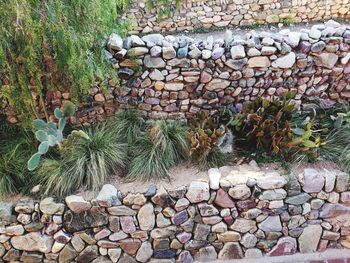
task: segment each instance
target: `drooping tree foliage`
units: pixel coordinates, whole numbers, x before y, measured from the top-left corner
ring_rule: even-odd
[[[108,72],[112,69],[104,62],[103,42],[110,33],[118,31],[120,33],[128,27],[125,23],[121,25],[116,20],[118,16],[127,6],[128,0],[23,0],[0,0],[0,86],[0,100],[6,101],[24,121],[31,115],[38,117],[40,110],[46,114],[45,106],[46,92],[53,89],[68,90],[73,98],[81,98],[94,82],[103,82],[107,76],[114,76]],[[39,105],[35,105],[38,100]]]

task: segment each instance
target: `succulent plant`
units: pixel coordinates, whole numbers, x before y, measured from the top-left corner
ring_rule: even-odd
[[[40,162],[41,156],[47,153],[49,149],[49,147],[53,147],[57,145],[61,150],[63,146],[65,141],[63,134],[63,131],[66,125],[68,118],[72,116],[75,112],[75,105],[71,102],[67,102],[63,104],[62,112],[58,107],[54,111],[54,116],[57,118],[58,122],[57,124],[53,122],[46,122],[40,119],[33,120],[33,125],[36,130],[35,135],[36,139],[40,142],[37,153],[31,156],[31,157],[28,161],[28,170],[32,171],[36,169]],[[77,136],[82,137],[88,139],[88,135],[84,132],[80,130],[81,131],[74,131],[68,136]]]

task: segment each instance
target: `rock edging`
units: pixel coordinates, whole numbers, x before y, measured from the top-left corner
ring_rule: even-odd
[[[264,172],[252,164],[244,169],[230,170],[226,167],[209,169],[209,181],[193,181],[190,185],[172,189],[150,187],[146,193],[129,193],[124,196],[111,185],[105,185],[95,200],[87,201],[76,195],[65,198],[65,203],[59,203],[49,197],[38,202],[28,198],[21,199],[17,204],[0,203],[0,258],[5,261],[36,262],[169,262],[188,263],[195,261],[221,260],[267,256],[289,255],[299,252],[305,253],[324,250],[328,247],[337,248],[350,248],[350,229],[347,222],[350,205],[349,175],[340,171],[317,170],[308,168],[298,175],[281,176],[278,172]]]

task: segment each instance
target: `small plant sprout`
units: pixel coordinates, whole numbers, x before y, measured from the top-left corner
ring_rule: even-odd
[[[62,112],[58,107],[54,111],[54,116],[58,119],[58,124],[51,122],[46,122],[40,119],[33,120],[33,125],[36,130],[35,135],[36,139],[40,142],[37,153],[31,156],[31,157],[28,161],[28,170],[31,171],[35,170],[38,166],[40,162],[41,156],[47,153],[50,147],[58,146],[59,150],[62,150],[66,142],[66,139],[64,139],[63,132],[67,122],[67,119],[72,116],[75,112],[75,105],[71,102],[67,102],[63,104]],[[80,130],[81,131],[74,131],[68,136],[76,136],[84,138],[89,139],[88,135],[84,132]]]

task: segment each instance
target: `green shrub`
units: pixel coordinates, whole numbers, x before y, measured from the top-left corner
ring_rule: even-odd
[[[60,157],[56,160],[52,159],[47,159],[40,165],[36,174],[37,179],[43,186],[45,193],[55,193],[60,196],[72,193],[74,191],[81,188],[91,190],[98,190],[105,181],[108,176],[118,173],[124,169],[127,162],[127,145],[120,140],[116,135],[115,131],[105,124],[101,124],[86,130],[89,139],[81,137],[70,137],[66,145],[60,153]],[[47,172],[51,170],[55,172]]]
[[[9,134],[8,140],[0,142],[1,149],[0,150],[0,196],[7,194],[16,194],[23,191],[26,191],[30,185],[28,183],[29,178],[33,175],[26,169],[27,161],[30,157],[35,151],[35,146],[30,137],[32,136],[23,131],[19,131],[14,137],[14,134]]]
[[[188,155],[188,150],[187,131],[178,121],[168,121],[160,120],[162,121],[157,121],[150,126],[143,135],[139,137],[131,148],[133,154],[129,169],[128,178],[131,179],[138,179],[145,180],[153,178],[162,178],[167,177],[168,169],[176,164]]]
[[[29,121],[31,116],[35,114],[37,118],[41,117],[39,111],[39,107],[45,111],[45,98],[47,90],[68,88],[74,100],[79,100],[95,82],[114,76],[114,69],[105,63],[102,41],[113,32],[121,28],[117,21],[118,13],[124,11],[129,3],[125,0],[60,1],[23,0],[19,1],[2,1],[0,11],[0,73],[1,77],[0,84],[0,97],[7,101],[23,121]],[[37,109],[34,94],[38,94],[40,105]]]
[[[145,128],[145,120],[141,115],[139,111],[132,109],[119,113],[115,118],[114,118],[108,121],[108,125],[109,125],[115,130],[116,134],[116,136],[120,138],[122,140],[120,141],[128,142],[126,143],[131,144],[136,141],[136,140],[140,135],[141,131]]]

